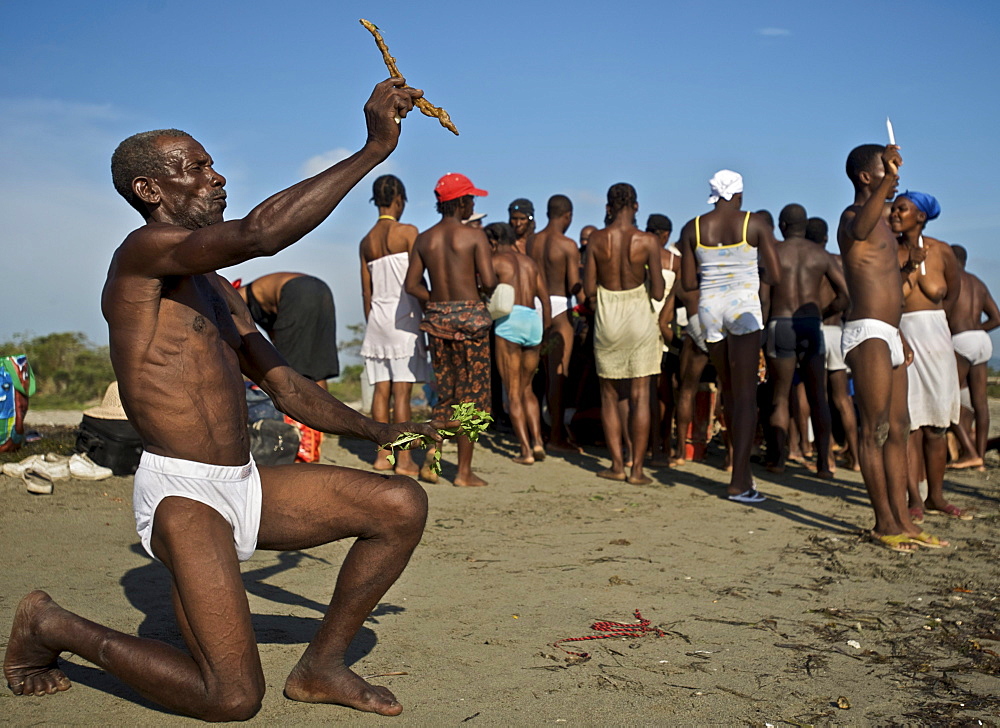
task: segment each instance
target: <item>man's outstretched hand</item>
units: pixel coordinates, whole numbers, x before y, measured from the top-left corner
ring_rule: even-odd
[[[398,143],[401,126],[397,119],[405,118],[414,105],[415,100],[423,96],[422,90],[405,87],[405,78],[393,77],[377,84],[364,108],[368,133],[368,143],[382,146],[386,155],[394,150]]]
[[[410,422],[402,423],[376,423],[378,427],[371,440],[381,447],[394,442],[405,434],[416,434],[430,439],[436,443],[441,443],[443,438],[435,425],[443,423],[427,422],[422,423]],[[421,443],[415,440],[413,444],[419,447]]]

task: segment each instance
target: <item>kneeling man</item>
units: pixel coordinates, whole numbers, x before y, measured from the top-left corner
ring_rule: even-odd
[[[145,451],[133,485],[136,522],[143,547],[172,573],[174,611],[189,651],[118,632],[64,610],[40,590],[27,595],[18,607],[4,662],[4,675],[14,694],[45,695],[68,689],[71,684],[56,662],[61,651],[78,654],[168,709],[212,721],[249,719],[259,710],[266,685],[239,566],[255,549],[298,550],[345,538],[356,538],[343,563],[329,607],[317,633],[285,682],[284,695],[298,701],[335,703],[395,716],[403,709],[387,689],[369,684],[345,666],[344,653],[363,621],[400,574],[421,537],[426,515],[426,495],[413,480],[324,465],[256,466],[250,457],[243,374],[259,384],[286,414],[316,429],[385,444],[407,430],[439,438],[429,425],[377,423],[353,411],[292,369],[257,329],[242,298],[215,270],[279,252],[319,225],[356,183],[394,150],[400,132],[394,116],[404,117],[421,94],[395,77],[379,84],[364,108],[369,132],[363,149],[334,166],[267,199],[242,219],[224,222],[225,183],[205,149],[188,134],[172,129],[141,133],[122,142],[111,159],[115,187],[146,220],[115,252],[103,293],[103,311],[110,328],[111,355],[126,412],[141,435]]]

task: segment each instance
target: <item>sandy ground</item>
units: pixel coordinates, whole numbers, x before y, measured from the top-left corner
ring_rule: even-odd
[[[359,674],[407,673],[373,680],[390,687],[406,708],[401,718],[387,719],[335,707],[294,703],[282,697],[282,682],[316,627],[349,543],[284,554],[258,552],[243,568],[269,691],[254,724],[451,725],[571,724],[582,725],[722,724],[727,725],[997,725],[1000,712],[1000,564],[1000,472],[995,461],[986,473],[948,472],[946,490],[957,505],[979,509],[973,522],[928,517],[925,528],[953,542],[953,548],[902,555],[878,548],[859,536],[873,521],[859,475],[840,471],[834,483],[818,481],[801,467],[775,477],[757,468],[759,487],[770,499],[758,508],[724,502],[718,455],[682,470],[655,470],[656,484],[644,488],[600,480],[593,474],[609,463],[602,449],[569,459],[551,458],[530,468],[511,464],[512,440],[491,435],[477,451],[476,465],[491,486],[477,490],[427,485],[431,506],[425,536],[406,572],[374,612],[352,646],[351,660]],[[130,508],[131,478],[100,482],[60,481],[53,496],[28,496],[19,480],[0,476],[0,545],[4,565],[0,587],[0,648],[19,598],[33,587],[47,589],[63,606],[118,629],[177,643],[165,569],[145,556],[138,544]],[[158,709],[77,656],[63,655],[73,689],[44,699],[0,693],[0,713],[7,724],[169,725],[193,722]],[[563,648],[591,653],[590,660],[572,660],[552,642],[591,634],[595,620],[632,622],[635,609],[665,634],[568,643]],[[327,438],[324,461],[363,468],[374,452],[368,443]],[[445,452],[445,479],[454,475],[454,452]]]

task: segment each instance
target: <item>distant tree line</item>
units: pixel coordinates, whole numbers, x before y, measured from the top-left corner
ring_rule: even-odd
[[[88,402],[102,398],[107,385],[115,380],[108,347],[95,345],[82,332],[67,332],[35,336],[29,333],[16,334],[11,339],[0,344],[0,355],[26,354],[37,379],[37,392],[31,403],[31,407],[78,407]]]

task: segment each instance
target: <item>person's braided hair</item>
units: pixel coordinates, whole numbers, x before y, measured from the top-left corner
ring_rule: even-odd
[[[631,185],[627,183],[617,183],[609,188],[607,195],[608,212],[605,221],[605,225],[610,224],[616,217],[619,211],[628,206],[633,206],[637,204],[637,196],[635,188]]]
[[[394,199],[397,195],[401,196],[402,202],[407,202],[405,188],[401,180],[397,177],[393,175],[384,175],[377,178],[373,184],[373,195],[371,201],[378,207],[389,207]]]

